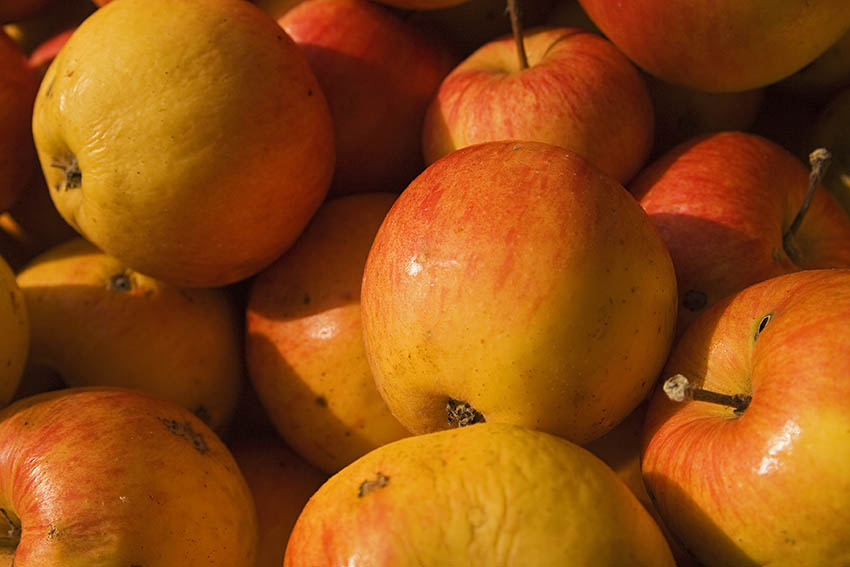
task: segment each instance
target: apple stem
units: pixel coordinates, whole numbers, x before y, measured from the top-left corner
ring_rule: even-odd
[[[810,153],[809,158],[810,167],[809,184],[807,191],[802,204],[796,215],[786,231],[783,235],[783,245],[786,250],[789,250],[790,242],[800,225],[809,207],[816,188],[820,185],[831,162],[831,154],[829,150],[825,148],[819,148]]]
[[[734,412],[739,415],[745,411],[751,402],[752,396],[744,394],[738,394],[732,395],[715,392],[697,387],[691,384],[685,376],[681,374],[676,374],[665,381],[663,385],[663,389],[665,393],[671,401],[681,402],[688,400],[702,401],[725,406],[733,408]]]
[[[507,0],[507,10],[509,15],[513,34],[516,44],[520,70],[529,68],[529,65],[523,39],[523,33],[521,19],[521,12],[519,0]]]

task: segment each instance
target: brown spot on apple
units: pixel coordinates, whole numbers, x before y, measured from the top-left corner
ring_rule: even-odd
[[[197,451],[202,454],[209,452],[209,448],[202,434],[195,432],[190,422],[186,421],[182,422],[172,419],[161,417],[158,419],[166,428],[174,434],[185,439],[190,442]]]
[[[708,300],[707,295],[703,292],[695,290],[688,290],[684,295],[682,305],[690,311],[698,311],[706,307]]]
[[[377,471],[375,479],[363,481],[359,486],[358,497],[361,498],[377,490],[386,486],[391,478]]]

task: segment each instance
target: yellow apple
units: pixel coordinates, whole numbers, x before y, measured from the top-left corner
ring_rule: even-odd
[[[34,105],[33,130],[41,164],[55,205],[64,218],[87,239],[139,272],[180,287],[211,287],[233,283],[260,271],[292,244],[325,197],[333,173],[334,145],[330,111],[317,81],[300,49],[268,14],[245,0],[120,0],[98,9],[77,28],[46,72]]]
[[[16,281],[14,273],[6,261],[0,255],[0,338],[0,407],[8,404],[18,387],[26,361],[30,340],[30,325],[24,295]]]

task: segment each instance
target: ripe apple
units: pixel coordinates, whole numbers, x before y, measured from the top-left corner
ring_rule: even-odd
[[[643,210],[622,186],[575,153],[541,142],[500,141],[461,148],[432,164],[399,196],[377,233],[364,270],[361,300],[364,341],[378,389],[399,421],[415,435],[470,421],[506,422],[554,433],[581,444],[600,436],[626,417],[647,394],[666,358],[673,336],[677,303],[675,276],[668,251]]]
[[[814,192],[810,207],[793,238],[783,238],[804,200],[809,184],[809,173],[805,165],[791,153],[768,139],[742,132],[721,132],[700,137],[675,147],[644,169],[629,187],[656,226],[670,251],[676,271],[679,295],[678,328],[679,334],[710,304],[753,283],[796,270],[823,267],[850,267],[850,219],[828,192],[820,188]]]
[[[785,79],[775,84],[773,88],[799,96],[819,105],[827,102],[844,89],[850,87],[850,31],[842,36],[824,52],[810,63]]]
[[[69,223],[96,246],[142,273],[180,287],[215,287],[242,280],[268,265],[293,243],[326,195],[334,167],[333,125],[326,101],[303,53],[269,15],[245,0],[124,0],[101,7],[79,25],[48,69],[35,102],[33,130],[42,168],[56,207]]]
[[[376,449],[330,478],[312,497],[296,522],[286,552],[284,567],[354,565],[526,565],[540,567],[572,565],[674,565],[672,555],[657,525],[630,491],[607,465],[584,449],[556,436],[506,424],[482,423],[453,430],[409,437]]]
[[[4,31],[0,30],[0,214],[12,205],[32,176],[33,170],[30,164],[35,161],[35,152],[30,127],[33,105],[38,84],[27,64],[27,56]]]
[[[725,298],[704,312],[685,332],[673,350],[662,376],[689,381],[692,400],[679,403],[669,400],[661,388],[653,396],[646,418],[642,464],[644,477],[667,526],[680,537],[686,547],[705,565],[844,565],[850,561],[850,399],[850,357],[850,269],[804,270],[763,281]],[[725,395],[732,407],[700,401],[711,393]]]
[[[327,99],[333,119],[336,145],[336,164],[330,192],[335,195],[359,192],[400,192],[423,168],[421,131],[426,109],[441,81],[457,62],[443,43],[417,29],[388,8],[370,0],[305,0],[277,16],[277,21],[299,46],[309,62]]]
[[[456,149],[480,142],[509,139],[533,140],[563,147],[582,156],[621,183],[628,181],[646,161],[653,143],[653,108],[646,85],[636,69],[615,46],[601,36],[576,28],[536,28],[524,32],[524,44],[529,66],[523,69],[517,55],[517,46],[512,36],[505,36],[487,43],[461,62],[443,81],[427,112],[423,129],[423,151],[428,164]]]
[[[27,358],[30,340],[30,323],[25,302],[24,295],[16,281],[14,273],[4,258],[0,255],[0,338],[0,403],[0,407],[4,406],[9,403],[18,387]]]
[[[817,113],[811,127],[809,138],[810,142],[818,147],[828,147],[832,154],[832,163],[824,178],[824,185],[842,205],[850,216],[850,137],[847,131],[847,124],[850,124],[850,86],[833,98]]]
[[[147,567],[226,567],[254,565],[257,541],[256,515],[251,494],[229,450],[203,422],[179,405],[135,391],[115,389],[68,389],[23,399],[4,409],[0,415],[0,508],[15,529],[8,535],[13,541],[15,567],[108,567],[137,565]]]
[[[586,13],[605,35],[642,69],[668,82],[710,92],[725,92],[745,90],[766,86],[790,75],[815,59],[850,29],[850,4],[845,0],[754,0],[743,2],[736,0],[699,0],[687,2],[672,2],[665,0],[579,0]]]
[[[175,287],[134,271],[115,258],[100,251],[84,239],[78,238],[57,246],[38,256],[19,271],[17,281],[25,297],[31,324],[30,362],[57,370],[70,386],[120,386],[143,390],[179,404],[192,411],[214,429],[219,429],[231,418],[244,377],[244,361],[242,347],[241,318],[226,290],[221,288],[187,289]]]
[[[269,417],[288,444],[313,465],[328,473],[334,473],[372,449],[407,435],[406,429],[393,417],[377,390],[364,347],[361,317],[360,290],[366,259],[377,230],[396,198],[394,193],[363,193],[329,199],[318,211],[295,245],[270,266],[253,278],[246,313],[246,357],[249,377]]]
[[[292,450],[273,432],[255,437],[243,437],[233,441],[228,445],[253,496],[257,513],[259,535],[257,561],[249,567],[282,567],[286,545],[295,522],[309,499],[327,479],[327,475],[310,465]]]

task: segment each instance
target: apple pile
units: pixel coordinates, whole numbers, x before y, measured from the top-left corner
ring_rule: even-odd
[[[696,565],[850,565],[850,58],[850,4],[845,0],[662,1],[656,0],[159,0],[0,0],[0,522],[0,567],[195,567]]]

